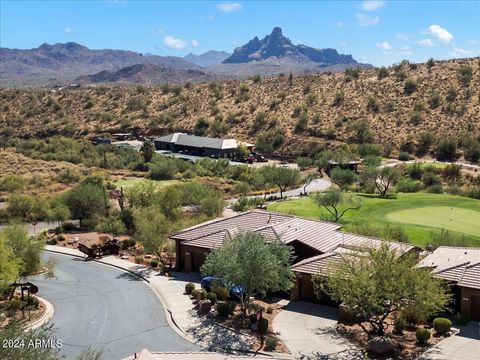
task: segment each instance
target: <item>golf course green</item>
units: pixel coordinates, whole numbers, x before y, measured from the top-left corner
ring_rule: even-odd
[[[480,200],[445,194],[413,193],[405,194],[401,193],[391,198],[384,198],[372,195],[354,195],[362,198],[364,202],[363,207],[359,210],[350,211],[339,221],[345,225],[344,229],[348,231],[351,224],[365,222],[373,226],[398,225],[404,229],[413,244],[424,247],[431,241],[432,233],[446,230],[455,235],[463,235],[468,245],[480,246]],[[269,210],[292,214],[303,217],[315,219],[325,218],[328,214],[325,210],[319,208],[310,198],[302,198],[273,203],[268,206]]]

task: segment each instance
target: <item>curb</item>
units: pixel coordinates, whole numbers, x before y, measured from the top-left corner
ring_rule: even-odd
[[[52,304],[50,302],[43,298],[35,295],[35,296],[39,301],[43,303],[45,307],[45,311],[43,315],[38,319],[31,323],[27,326],[26,325],[25,330],[32,330],[37,328],[45,324],[49,321],[50,321],[54,314],[54,308]]]
[[[174,318],[171,310],[167,307],[166,302],[162,294],[150,282],[147,278],[121,266],[108,263],[98,260],[91,260],[97,263],[115,268],[129,273],[145,281],[160,301],[161,304],[165,311],[165,317],[171,329],[177,333],[181,337],[185,340],[204,349],[205,347],[201,344],[200,344],[192,338],[181,328],[177,324]],[[279,354],[260,351],[238,349],[226,347],[227,348],[218,348],[218,350],[248,354],[258,354],[270,357],[278,357]],[[85,259],[84,256],[63,252],[58,250],[44,249],[44,251]],[[281,357],[281,359],[294,359],[287,354],[281,354],[282,355],[288,355],[285,357]]]
[[[91,261],[104,265],[112,267],[129,273],[141,279],[147,283],[149,284],[150,282],[148,279],[141,275],[131,270],[121,267],[121,266],[105,262],[98,260],[93,259],[89,261]],[[60,251],[58,250],[47,249],[43,249],[44,251],[54,253],[70,256],[78,258],[85,259],[85,256],[78,255]]]

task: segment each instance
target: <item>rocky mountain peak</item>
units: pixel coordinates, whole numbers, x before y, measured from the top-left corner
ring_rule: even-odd
[[[275,27],[270,34],[266,36],[261,40],[256,36],[246,44],[240,47],[237,47],[232,55],[223,61],[223,63],[246,63],[254,61],[260,61],[272,58],[282,59],[287,57],[291,60],[303,63],[310,62],[330,65],[335,64],[356,64],[357,62],[349,55],[341,55],[334,49],[317,49],[304,45],[294,45],[289,38],[284,36],[281,27]]]

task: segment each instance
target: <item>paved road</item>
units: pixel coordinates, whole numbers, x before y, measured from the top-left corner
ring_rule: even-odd
[[[332,184],[331,182],[325,179],[314,179],[306,188],[307,193],[318,192],[323,191],[329,188]],[[283,192],[283,197],[286,198],[295,196],[299,196],[303,193],[304,189],[304,184],[300,187],[295,189],[287,190]],[[239,199],[235,198],[227,199],[226,201],[228,205],[235,203]],[[280,196],[280,192],[273,193],[267,194],[267,198],[276,196],[278,199]],[[262,197],[262,195],[257,196],[247,196],[250,198],[258,197]]]
[[[199,351],[199,347],[193,345],[182,338],[170,328],[165,318],[165,312],[157,297],[145,283],[130,275],[113,268],[64,255],[45,254],[46,258],[53,257],[59,261],[55,271],[56,279],[46,279],[42,276],[32,277],[33,282],[39,286],[39,295],[47,299],[54,305],[55,311],[52,321],[57,329],[57,337],[63,341],[62,353],[69,359],[73,359],[89,346],[104,350],[104,359],[120,359],[146,348],[152,351]]]

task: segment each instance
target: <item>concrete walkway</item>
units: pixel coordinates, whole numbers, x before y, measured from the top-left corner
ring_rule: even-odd
[[[471,321],[468,325],[459,327],[459,333],[450,337],[445,339],[427,351],[420,359],[425,360],[476,360],[480,359],[480,327],[479,322]]]
[[[352,343],[342,337],[337,333],[335,328],[338,317],[338,309],[329,307],[302,302],[290,302],[275,318],[273,324],[273,328],[280,338],[290,350],[296,359],[364,359],[363,352],[355,347]]]

